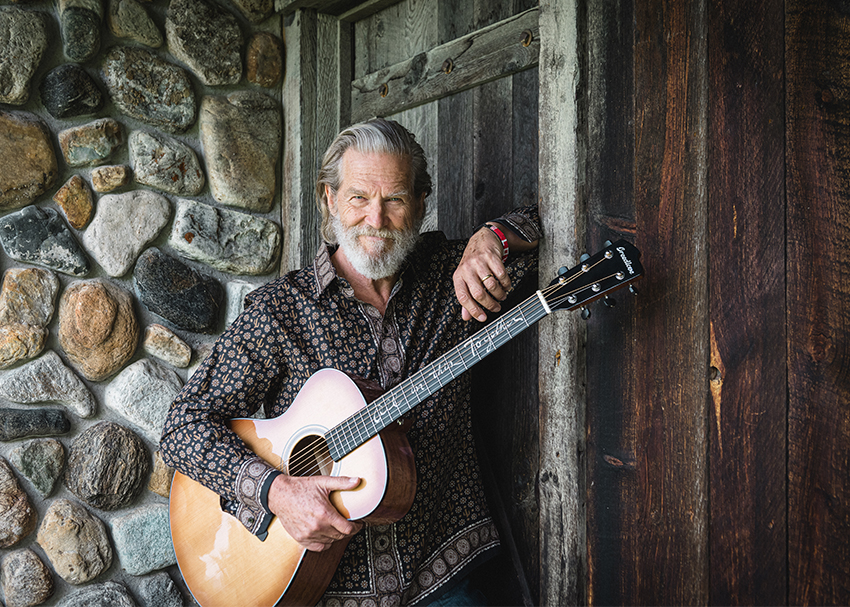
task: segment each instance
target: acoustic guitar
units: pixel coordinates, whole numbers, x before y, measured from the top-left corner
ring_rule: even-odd
[[[633,282],[643,274],[637,248],[622,239],[591,257],[585,255],[574,269],[561,268],[558,277],[549,285],[368,404],[357,384],[340,371],[324,368],[310,377],[285,413],[274,419],[232,419],[229,426],[256,454],[287,474],[299,476],[320,475],[360,477],[362,482],[353,490],[332,492],[331,501],[343,516],[371,524],[385,524],[399,520],[411,508],[416,486],[413,456],[402,426],[394,423],[419,403],[514,337],[556,309],[583,309],[590,302],[606,295]],[[237,519],[221,511],[219,495],[179,472],[174,475],[170,498],[171,533],[179,568],[191,593],[202,607],[240,607],[286,605],[314,605],[321,597],[334,574],[347,542],[335,542],[332,548],[320,553],[304,550],[287,533],[282,524],[274,519],[263,542],[249,532]]]

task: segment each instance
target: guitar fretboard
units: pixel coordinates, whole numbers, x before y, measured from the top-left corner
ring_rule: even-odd
[[[550,311],[546,306],[542,297],[538,292],[495,321],[442,355],[344,421],[329,430],[324,436],[333,460],[337,461],[393,423],[437,391],[547,315]]]

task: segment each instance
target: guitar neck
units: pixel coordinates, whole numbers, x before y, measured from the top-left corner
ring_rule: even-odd
[[[489,325],[451,349],[375,400],[349,418],[328,431],[325,436],[332,458],[337,461],[393,423],[437,391],[551,312],[539,291]]]

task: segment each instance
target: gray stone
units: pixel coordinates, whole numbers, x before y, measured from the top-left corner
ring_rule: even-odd
[[[268,88],[274,87],[282,78],[284,53],[282,41],[276,36],[267,32],[258,32],[253,35],[249,43],[246,55],[246,77],[249,82]]]
[[[28,205],[51,187],[58,177],[58,165],[49,129],[37,116],[28,113],[0,111],[0,158],[14,158],[17,162],[5,162],[0,175],[0,212],[22,207]]]
[[[94,381],[104,380],[125,365],[134,353],[138,343],[139,329],[133,306],[132,296],[122,288],[102,279],[76,282],[67,288],[60,299],[59,310],[59,341],[73,367],[87,379]]]
[[[94,58],[100,49],[100,32],[101,18],[95,13],[85,8],[79,7],[70,7],[61,12],[59,19],[63,42],[63,50],[65,55],[70,61],[84,63]]]
[[[129,139],[130,156],[135,180],[139,183],[160,189],[173,194],[193,196],[199,194],[204,186],[205,178],[196,154],[190,147],[170,137],[134,130]]]
[[[48,334],[48,329],[18,322],[0,325],[0,368],[7,368],[18,362],[31,359],[38,355],[44,348]]]
[[[69,224],[76,229],[83,229],[91,218],[94,206],[92,193],[82,178],[78,175],[74,175],[54,194],[53,199],[61,208]]]
[[[71,428],[70,422],[63,411],[58,409],[48,409],[28,410],[0,407],[0,441],[9,441],[27,438],[54,436],[68,433]]]
[[[3,559],[2,566],[3,587],[6,607],[30,607],[44,603],[54,593],[54,584],[52,574],[35,552],[30,549],[22,549],[10,553]]]
[[[151,442],[157,444],[162,434],[162,429],[171,403],[176,397],[182,386],[182,382],[175,372],[149,359],[142,359],[125,368],[106,388],[104,394],[104,402],[107,407],[118,413],[140,429]]]
[[[154,240],[167,223],[171,212],[170,203],[165,197],[157,193],[145,190],[136,190],[119,194],[109,194],[100,198],[95,216],[83,237],[83,245],[109,276],[120,277],[129,271],[144,248]]]
[[[274,202],[277,165],[279,155],[281,135],[281,118],[277,101],[259,92],[242,91],[232,93],[226,97],[206,96],[201,104],[200,121],[200,131],[212,194],[217,201],[223,204],[261,213],[269,212]]]
[[[223,288],[214,278],[200,274],[182,262],[154,248],[146,250],[138,259],[134,272],[134,284],[136,293],[139,299],[147,309],[182,329],[202,333],[212,333],[216,330],[223,298]]]
[[[59,132],[58,139],[66,162],[72,167],[89,166],[100,164],[109,159],[112,155],[124,142],[123,133],[120,123],[110,118],[104,118],[84,125],[70,128]]]
[[[184,603],[182,595],[176,585],[167,573],[163,572],[157,572],[145,577],[140,580],[138,587],[138,594],[143,604],[147,607],[183,607]]]
[[[169,527],[169,507],[164,504],[151,504],[139,508],[128,514],[112,519],[112,533],[116,549],[122,568],[131,575],[143,575],[176,564],[176,560]],[[144,542],[138,539],[144,537]]]
[[[255,24],[263,21],[271,15],[274,10],[274,0],[231,0],[232,2],[248,20]]]
[[[245,296],[252,291],[257,288],[257,285],[243,281],[231,281],[226,284],[227,302],[225,321],[227,327],[243,312]]]
[[[96,192],[104,193],[112,191],[129,183],[131,175],[130,167],[123,165],[111,165],[94,168],[91,172],[92,185]]]
[[[64,365],[59,356],[51,350],[35,360],[0,376],[0,398],[21,404],[56,403],[65,405],[80,417],[89,418],[96,413],[96,403],[93,395],[85,385],[71,369]]]
[[[180,368],[186,368],[191,363],[192,348],[172,331],[162,325],[154,323],[146,327],[143,343],[144,350],[149,354],[173,366]]]
[[[204,263],[224,272],[249,275],[261,275],[270,272],[275,266],[280,246],[280,231],[275,222],[248,214],[219,208],[195,201],[182,199],[177,201],[175,218],[168,243],[185,257]]]
[[[171,0],[167,13],[166,26],[166,34],[169,50],[177,59],[188,66],[203,84],[214,86],[218,85],[237,84],[241,78],[242,66],[241,49],[243,41],[237,20],[233,15],[215,5],[204,0]]]
[[[84,69],[77,65],[71,64],[63,64],[50,71],[42,81],[39,88],[41,101],[47,111],[55,118],[65,118],[95,114],[103,106],[103,95],[95,82]]]
[[[0,12],[0,68],[0,103],[19,105],[26,103],[29,97],[31,80],[40,63],[48,44],[48,28],[46,16],[41,13],[13,7],[1,7]]]
[[[164,40],[161,32],[143,6],[135,0],[109,0],[108,19],[110,29],[116,37],[130,40],[154,48],[162,46]]]
[[[112,581],[94,585],[76,591],[66,597],[58,603],[56,607],[137,607],[137,604],[124,586]]]
[[[111,422],[102,421],[79,434],[70,447],[65,480],[67,487],[78,497],[93,507],[105,510],[115,510],[128,505],[136,499],[143,488],[150,468],[150,457],[142,441],[132,430]]]
[[[10,461],[21,474],[31,482],[42,497],[47,498],[52,492],[56,483],[64,471],[65,459],[64,448],[58,440],[52,439],[36,439],[28,442],[12,451],[10,455]]]
[[[105,56],[101,72],[112,100],[121,112],[150,125],[169,132],[183,132],[196,121],[196,106],[195,97],[188,74],[185,70],[160,58],[146,49],[131,47],[113,47]]]
[[[58,498],[51,503],[38,530],[37,540],[57,574],[70,584],[81,584],[91,581],[109,568],[112,562],[113,552],[104,523],[89,512],[82,506],[64,498]]]
[[[15,477],[11,468],[6,461],[0,458],[0,548],[8,548],[14,545],[27,536],[35,529],[37,522],[37,513],[28,496],[23,490]]]
[[[31,205],[19,211],[7,215],[0,219],[0,242],[9,257],[19,261],[41,265],[65,274],[79,277],[88,274],[90,270],[89,261],[70,230],[57,211],[48,207],[38,207]]]
[[[2,288],[0,292],[0,324],[21,323],[45,328],[53,317],[55,300],[59,287],[59,281],[55,274],[48,270],[37,268],[12,268],[5,271]]]

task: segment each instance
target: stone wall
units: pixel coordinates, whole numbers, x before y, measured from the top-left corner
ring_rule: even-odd
[[[153,0],[23,0],[11,3],[0,0],[0,137],[0,451],[0,565],[4,605],[193,605],[176,566],[168,528],[167,498],[171,474],[157,457],[158,437],[168,405],[211,344],[240,309],[245,293],[276,275],[279,253],[282,43],[280,18],[272,13],[272,0]]]

